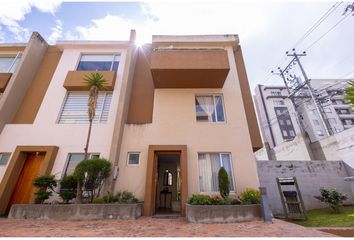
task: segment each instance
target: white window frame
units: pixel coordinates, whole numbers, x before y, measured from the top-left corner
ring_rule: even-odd
[[[122,54],[120,53],[116,53],[108,52],[110,53],[100,52],[96,52],[90,53],[84,52],[86,53],[80,53],[80,55],[77,62],[75,67],[75,71],[80,71],[82,70],[77,70],[83,56],[98,56],[100,55],[113,56],[112,59],[110,70],[111,71],[113,71],[114,59],[117,56],[119,56],[119,61],[118,67],[116,71],[117,72],[118,72],[121,61]],[[96,71],[94,70],[87,70],[90,71]]]
[[[141,159],[140,158],[141,156],[141,152],[128,152],[127,155],[127,166],[133,167],[137,167],[140,166]],[[138,154],[138,164],[133,164],[129,163],[129,158],[130,154]]]
[[[224,103],[224,99],[223,94],[196,94],[194,98],[194,102],[195,116],[195,121],[198,123],[226,123],[226,115]],[[215,122],[211,121],[198,121],[196,117],[197,115],[195,102],[197,97],[212,97],[213,99],[214,108],[215,116]],[[222,100],[222,106],[224,117],[224,121],[218,121],[216,106],[216,102],[215,98],[216,96],[220,96]]]
[[[231,152],[197,152],[196,157],[198,164],[198,189],[200,193],[205,194],[214,194],[219,193],[219,191],[215,192],[204,192],[200,191],[200,186],[199,175],[200,171],[199,160],[199,154],[219,154],[220,167],[223,167],[221,154],[227,154],[229,155],[231,171],[232,174],[231,179],[233,183],[234,189],[235,190],[230,190],[230,193],[236,193],[236,185],[234,175],[234,171],[232,159],[232,155]]]

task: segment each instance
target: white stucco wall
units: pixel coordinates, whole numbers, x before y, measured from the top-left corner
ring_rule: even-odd
[[[67,91],[63,85],[67,72],[75,69],[80,57],[80,53],[121,53],[121,58],[118,70],[107,122],[99,124],[93,124],[91,138],[89,148],[89,152],[100,153],[101,157],[108,158],[111,146],[115,118],[118,107],[118,97],[120,90],[125,62],[127,52],[125,48],[117,49],[91,49],[82,49],[78,48],[72,49],[65,49],[60,60],[49,86],[37,115],[33,124],[7,124],[0,136],[0,152],[14,152],[16,147],[20,145],[34,146],[53,145],[58,146],[59,149],[52,171],[60,179],[64,170],[69,153],[83,153],[87,135],[88,128],[88,124],[57,124],[57,120]],[[0,166],[0,181],[6,170],[6,166]]]
[[[187,160],[188,194],[198,193],[199,189],[198,152],[227,152],[231,153],[232,164],[237,193],[242,192],[246,188],[257,188],[259,185],[257,174],[255,159],[247,126],[247,122],[240,89],[233,53],[231,48],[227,48],[230,65],[230,71],[222,89],[155,89],[154,102],[153,122],[150,124],[126,124],[124,131],[119,164],[119,175],[116,182],[115,191],[126,190],[132,191],[139,199],[143,199],[145,193],[146,171],[149,145],[187,145]],[[211,94],[215,93],[223,93],[226,123],[202,123],[196,121],[195,102],[195,95],[200,94]],[[127,159],[128,152],[140,152],[140,162],[139,166],[127,166]]]

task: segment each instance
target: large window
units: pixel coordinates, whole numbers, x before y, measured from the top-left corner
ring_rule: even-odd
[[[219,192],[218,181],[218,172],[221,167],[224,167],[228,174],[230,182],[230,191],[235,191],[233,177],[231,161],[230,154],[228,153],[198,153],[199,172],[199,176],[200,192]]]
[[[73,174],[77,165],[84,159],[84,153],[70,153],[68,156],[68,158],[64,173],[64,176]],[[89,159],[97,158],[100,156],[99,153],[89,153],[88,156]]]
[[[12,73],[15,72],[16,68],[17,65],[20,59],[20,57],[0,57],[0,72]]]
[[[113,55],[83,55],[81,58],[77,68],[78,71],[95,71],[99,70],[104,71],[117,71],[119,63],[120,57],[120,55],[115,55],[111,54]]]
[[[88,99],[89,97],[88,92],[82,92],[75,91],[71,92],[68,92],[63,104],[58,123],[72,124],[89,123],[88,114]],[[100,92],[97,101],[95,118],[93,119],[93,123],[103,123],[107,122],[111,100],[112,98],[112,92]]]
[[[7,165],[9,159],[11,155],[11,153],[0,153],[0,166],[3,165],[3,166]]]
[[[195,100],[196,112],[196,120],[199,122],[224,122],[225,120],[224,112],[223,99],[221,95],[206,95],[204,96],[196,96]]]

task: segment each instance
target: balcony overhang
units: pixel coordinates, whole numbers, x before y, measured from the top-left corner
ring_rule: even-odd
[[[0,73],[0,93],[3,93],[4,92],[7,85],[12,75],[12,73]]]
[[[114,89],[115,82],[116,76],[116,72],[114,71],[69,71],[67,74],[65,81],[63,86],[69,91],[88,91],[89,89],[84,79],[86,75],[88,76],[93,72],[102,74],[104,79],[107,80],[107,83],[104,90],[109,91],[113,91]]]
[[[155,87],[156,88],[222,88],[230,69],[228,58],[227,51],[223,49],[210,49],[205,50],[195,49],[182,50],[178,49],[174,50],[167,50],[158,50],[153,52],[151,58],[151,71]]]

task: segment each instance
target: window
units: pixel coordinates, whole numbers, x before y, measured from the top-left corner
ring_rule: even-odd
[[[276,105],[285,105],[284,101],[282,100],[273,100],[273,104]]]
[[[289,132],[291,137],[295,137],[295,133],[294,130],[290,130]]]
[[[288,132],[286,130],[282,130],[282,133],[283,137],[287,137],[288,136]]]
[[[65,124],[74,124],[87,123],[89,122],[87,109],[88,99],[89,97],[88,92],[80,92],[74,91],[72,92],[68,92],[64,102],[64,105],[61,111],[58,123]],[[93,123],[106,123],[108,118],[109,110],[112,97],[112,92],[100,92],[97,101],[95,118],[93,119]]]
[[[328,122],[331,124],[337,124],[336,119],[334,118],[328,118]]]
[[[333,102],[337,105],[340,105],[345,104],[343,100],[336,100]]]
[[[224,114],[223,99],[221,95],[210,95],[208,96],[196,96],[195,98],[196,114],[196,120],[199,122],[224,122],[225,120]]]
[[[351,119],[344,119],[343,121],[342,119],[343,125],[353,125],[353,120]]]
[[[139,161],[140,153],[128,153],[128,165],[139,165]]]
[[[230,191],[235,191],[233,177],[231,161],[230,154],[228,153],[198,153],[199,176],[200,192],[219,192],[218,181],[218,172],[221,167],[224,167],[228,174],[230,182]]]
[[[64,176],[73,174],[77,165],[83,160],[84,160],[84,153],[70,153],[68,157],[68,159],[65,170],[64,175]],[[88,153],[89,159],[98,158],[99,158],[100,155],[97,153]]]
[[[271,91],[271,96],[281,96],[281,92],[275,91]]]
[[[348,109],[340,109],[339,112],[339,114],[349,114],[350,113]]]
[[[90,70],[95,71],[99,70],[104,71],[117,71],[119,63],[120,57],[120,55],[115,55],[111,54],[113,55],[82,55],[79,63],[77,69],[79,71],[88,71]]]
[[[0,57],[0,72],[10,73],[14,73],[16,69],[16,67],[20,59],[20,57]]]
[[[0,166],[8,165],[7,164],[9,159],[11,155],[11,153],[0,153]]]
[[[317,133],[318,136],[324,136],[324,134],[323,130],[318,130]]]
[[[284,125],[284,120],[280,119],[279,122],[280,125]]]
[[[291,125],[291,120],[287,119],[286,121],[286,125],[287,125],[291,126],[292,124]]]
[[[324,110],[324,112],[329,113],[333,112],[332,111],[331,108],[327,107],[325,107]]]
[[[319,125],[319,121],[317,120],[313,120],[314,125]]]

